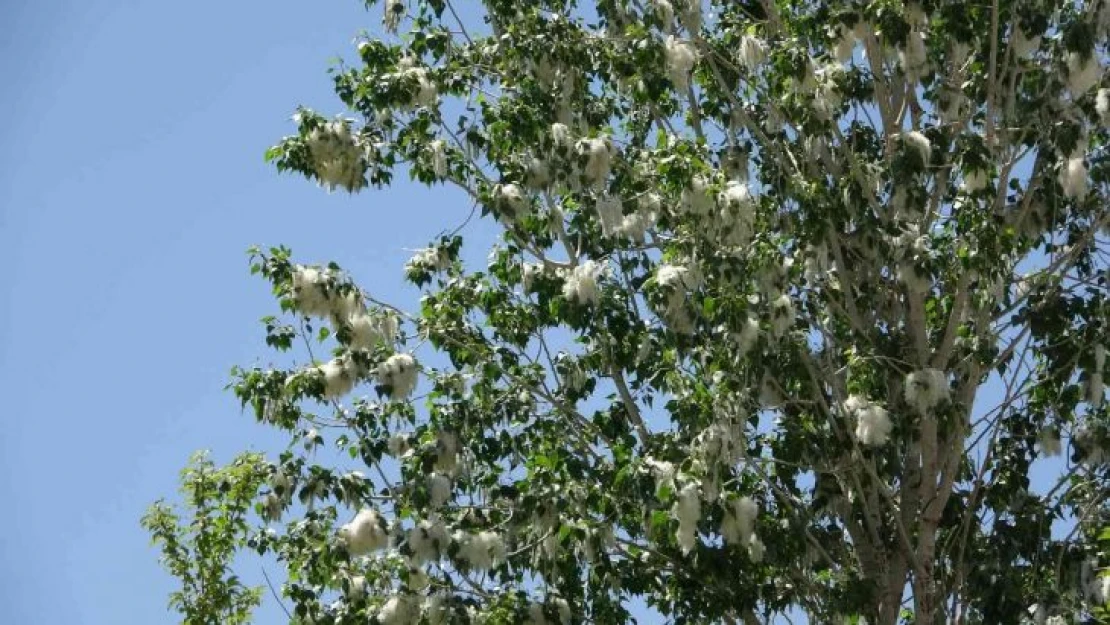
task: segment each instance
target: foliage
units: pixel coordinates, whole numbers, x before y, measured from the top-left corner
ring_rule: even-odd
[[[232,560],[244,546],[249,527],[249,513],[253,510],[258,490],[266,477],[265,469],[267,464],[260,454],[243,454],[226,467],[218,468],[203,454],[194,454],[190,464],[181,474],[185,511],[180,511],[160,501],[154,504],[143,517],[142,524],[162,551],[162,562],[171,574],[180,580],[182,587],[170,595],[170,607],[181,614],[185,625],[231,625],[250,622],[251,611],[261,603],[261,589],[245,587],[231,569]]]
[[[282,314],[265,318],[268,346],[292,354],[298,365],[237,370],[233,391],[259,420],[291,435],[257,496],[261,524],[250,533],[250,547],[279,558],[287,573],[283,593],[301,623],[625,622],[635,596],[676,622],[766,622],[787,611],[803,611],[811,622],[930,623],[1062,623],[1105,618],[1110,427],[1103,381],[1108,328],[1107,273],[1110,94],[1105,76],[1110,9],[1106,1],[870,2],[629,0],[490,0],[469,8],[443,0],[386,0],[383,21],[389,34],[359,42],[357,64],[335,68],[335,91],[354,117],[331,119],[300,108],[296,132],[266,152],[277,167],[351,193],[390,186],[398,172],[428,186],[453,185],[503,234],[482,268],[461,262],[466,226],[445,234],[409,261],[404,274],[423,294],[414,312],[378,300],[338,266],[297,264],[288,249],[252,250],[252,270],[271,284]]]

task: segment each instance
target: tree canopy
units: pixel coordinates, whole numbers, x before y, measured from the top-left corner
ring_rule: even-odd
[[[289,434],[289,446],[276,457],[245,456],[229,469],[190,470],[184,480],[206,507],[183,519],[164,506],[147,518],[183,589],[173,600],[189,623],[230,622],[215,612],[252,603],[226,565],[233,550],[255,550],[281,563],[282,601],[295,623],[618,623],[630,621],[629,602],[641,600],[675,623],[760,623],[803,613],[810,623],[1078,623],[1110,618],[1110,414],[1102,399],[1110,319],[1108,297],[1110,81],[1105,77],[1110,1],[1073,1],[554,0],[385,0],[382,32],[359,39],[356,60],[333,69],[335,91],[349,113],[335,118],[298,108],[295,132],[266,152],[279,171],[300,173],[330,191],[383,194],[399,174],[435,189],[454,186],[471,202],[444,210],[444,231],[403,268],[421,294],[419,303],[385,302],[336,264],[297,258],[285,247],[251,250],[251,270],[269,282],[280,308],[264,319],[268,347],[289,354],[290,366],[238,368],[232,390],[257,419]],[[484,267],[460,260],[475,223],[498,229]],[[194,530],[220,550],[192,562],[179,556],[182,536]],[[246,499],[255,505],[248,524],[238,513]]]

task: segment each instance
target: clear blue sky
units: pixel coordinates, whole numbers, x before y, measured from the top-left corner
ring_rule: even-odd
[[[149,0],[0,2],[0,73],[4,86],[0,93],[0,249],[0,384],[5,396],[0,456],[0,623],[47,625],[125,625],[175,622],[164,606],[172,581],[162,573],[138,520],[151,500],[175,493],[177,473],[194,449],[210,448],[220,460],[248,446],[271,450],[279,440],[255,425],[225,390],[229,367],[267,356],[257,318],[277,310],[263,282],[248,275],[245,249],[252,244],[286,244],[305,260],[334,259],[353,271],[360,283],[389,301],[413,302],[416,292],[402,289],[402,263],[440,229],[464,218],[469,205],[403,182],[386,194],[329,195],[300,178],[278,176],[261,158],[266,147],[293,130],[289,117],[299,102],[331,115],[342,111],[325,70],[331,57],[348,53],[357,30],[379,25],[380,13],[366,14],[358,1],[257,0],[172,2]],[[272,605],[257,621],[275,622]]]

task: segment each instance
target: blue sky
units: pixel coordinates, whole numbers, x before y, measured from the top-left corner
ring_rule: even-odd
[[[258,318],[277,310],[263,281],[249,276],[245,249],[252,244],[287,244],[305,261],[334,259],[352,271],[361,284],[388,301],[415,302],[415,291],[402,289],[402,263],[441,229],[466,217],[467,203],[403,182],[387,193],[330,196],[302,179],[278,175],[261,158],[265,148],[294,128],[288,119],[299,102],[331,115],[342,111],[325,70],[331,57],[348,53],[359,29],[378,26],[379,13],[367,14],[357,0],[320,3],[286,0],[170,3],[151,0],[0,2],[1,115],[6,124],[0,140],[0,259],[6,269],[0,284],[0,381],[6,397],[0,449],[0,499],[11,513],[0,515],[0,606],[8,623],[107,625],[175,622],[164,608],[171,585],[137,520],[151,500],[175,493],[177,473],[194,449],[209,448],[221,460],[244,448],[271,449],[282,442],[240,412],[234,398],[223,390],[231,366],[267,357]],[[272,605],[257,621],[275,622]]]

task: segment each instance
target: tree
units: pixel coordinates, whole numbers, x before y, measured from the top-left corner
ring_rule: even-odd
[[[277,557],[287,578],[282,590],[299,623],[608,623],[629,621],[628,599],[638,596],[674,622],[758,623],[801,611],[814,623],[1068,623],[1107,619],[1110,428],[1103,381],[1109,318],[1107,261],[1110,97],[1104,70],[1110,13],[1107,1],[872,2],[627,0],[488,0],[473,8],[444,0],[385,0],[385,34],[357,44],[359,64],[335,69],[335,91],[354,117],[330,119],[300,108],[296,131],[266,153],[277,167],[351,193],[388,187],[398,171],[428,186],[455,185],[502,235],[483,268],[460,262],[466,228],[447,231],[408,263],[405,276],[424,291],[416,311],[379,301],[336,264],[299,264],[284,247],[252,251],[252,269],[271,283],[282,313],[265,319],[268,346],[309,359],[305,365],[237,370],[233,392],[260,420],[290,434],[290,446],[268,468],[269,486],[257,490],[260,526],[239,536],[240,544]]]
[[[171,594],[169,606],[181,613],[185,625],[236,625],[249,622],[252,610],[261,602],[261,589],[245,587],[231,569],[231,562],[249,529],[248,519],[260,489],[267,480],[267,464],[260,454],[244,454],[227,467],[219,468],[204,454],[195,454],[190,464],[181,475],[186,506],[192,517],[184,523],[178,511],[161,501],[155,503],[142,518],[142,526],[152,534],[153,542],[161,548],[163,565],[182,583],[182,589]]]

